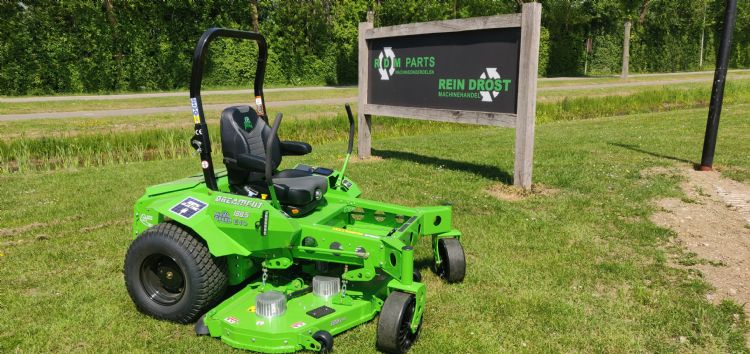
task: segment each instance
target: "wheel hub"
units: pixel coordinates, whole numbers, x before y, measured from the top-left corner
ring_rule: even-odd
[[[155,254],[148,257],[143,261],[140,274],[144,290],[148,296],[158,303],[164,305],[172,305],[176,303],[181,299],[185,289],[185,282],[183,273],[176,261],[170,257],[160,254]]]

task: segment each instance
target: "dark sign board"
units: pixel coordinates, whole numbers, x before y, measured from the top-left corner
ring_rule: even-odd
[[[372,139],[371,120],[373,116],[383,116],[514,128],[516,132],[513,183],[524,188],[530,188],[532,172],[539,50],[541,31],[541,3],[523,3],[520,13],[503,15],[402,24],[393,26],[374,27],[372,13],[368,13],[368,21],[359,24],[358,48],[358,122],[358,156],[363,159],[371,156]]]
[[[517,114],[517,105],[521,27],[512,27],[441,33],[437,33],[369,39],[368,83],[367,104],[503,113]]]

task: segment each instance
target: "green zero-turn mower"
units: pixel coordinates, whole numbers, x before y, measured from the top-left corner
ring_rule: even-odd
[[[277,170],[283,156],[309,154],[312,147],[306,143],[280,140],[277,134],[282,117],[278,113],[272,127],[268,123],[262,89],[267,53],[266,39],[258,33],[214,28],[205,32],[199,40],[194,55],[190,90],[195,132],[190,144],[200,153],[203,174],[148,188],[134,208],[134,239],[126,255],[124,270],[127,289],[138,310],[157,318],[183,323],[195,322],[196,334],[217,337],[233,347],[272,353],[306,350],[327,352],[332,350],[334,335],[371,320],[379,313],[376,346],[384,352],[406,352],[417,337],[421,328],[426,291],[419,272],[414,268],[413,247],[421,236],[431,236],[436,273],[449,282],[462,282],[465,272],[465,257],[459,241],[461,233],[451,227],[451,208],[447,206],[413,208],[361,199],[359,187],[344,175],[352,151],[354,123],[351,111],[346,105],[350,128],[347,157],[340,171],[300,164],[292,169]],[[231,106],[221,112],[220,125],[224,170],[214,171],[210,141],[200,95],[204,55],[209,44],[219,36],[257,41],[259,55],[254,86],[257,107]],[[242,289],[229,297],[224,297],[228,286]]]

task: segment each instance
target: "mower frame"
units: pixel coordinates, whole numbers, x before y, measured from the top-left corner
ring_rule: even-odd
[[[342,332],[372,319],[382,310],[390,295],[397,292],[413,295],[413,312],[409,313],[409,328],[415,340],[420,330],[426,297],[426,288],[414,266],[414,248],[421,237],[431,236],[436,270],[445,260],[441,258],[440,240],[448,238],[460,239],[462,233],[452,228],[451,206],[409,207],[362,199],[360,187],[344,175],[353,146],[354,122],[350,107],[346,106],[349,122],[349,138],[347,156],[341,171],[298,164],[295,168],[327,177],[329,187],[315,211],[304,216],[292,217],[284,211],[273,193],[271,199],[245,196],[231,192],[225,170],[214,172],[209,135],[200,94],[205,51],[214,39],[224,37],[257,41],[259,51],[254,90],[258,115],[268,121],[262,89],[267,52],[266,40],[259,33],[213,28],[202,35],[196,46],[190,88],[195,133],[190,143],[199,152],[203,174],[149,187],[134,207],[133,235],[136,239],[163,223],[174,224],[203,243],[214,258],[221,260],[225,267],[227,286],[244,285],[243,289],[205,313],[196,323],[196,332],[220,338],[233,347],[265,352],[288,352],[304,349],[320,351],[326,349],[327,338]],[[258,294],[274,289],[287,295],[287,312],[281,317],[270,319],[259,316],[252,305]],[[311,293],[310,279],[317,275],[338,276],[343,284],[342,292],[329,299],[322,299]],[[312,316],[311,310],[327,307],[334,315]],[[276,136],[282,117],[278,114],[270,137]],[[266,174],[268,183],[272,184],[270,162],[267,157]],[[458,281],[463,279],[463,267]]]

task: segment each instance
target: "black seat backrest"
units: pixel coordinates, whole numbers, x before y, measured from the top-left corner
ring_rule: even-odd
[[[227,108],[222,112],[220,122],[221,141],[224,159],[230,184],[238,186],[260,181],[264,178],[264,171],[252,171],[241,168],[236,164],[237,156],[241,154],[249,154],[265,159],[266,155],[266,144],[272,129],[265,121],[256,114],[255,110],[247,106],[233,106]],[[271,149],[271,159],[273,171],[277,169],[282,159],[279,139],[277,135],[273,140],[273,145]]]

